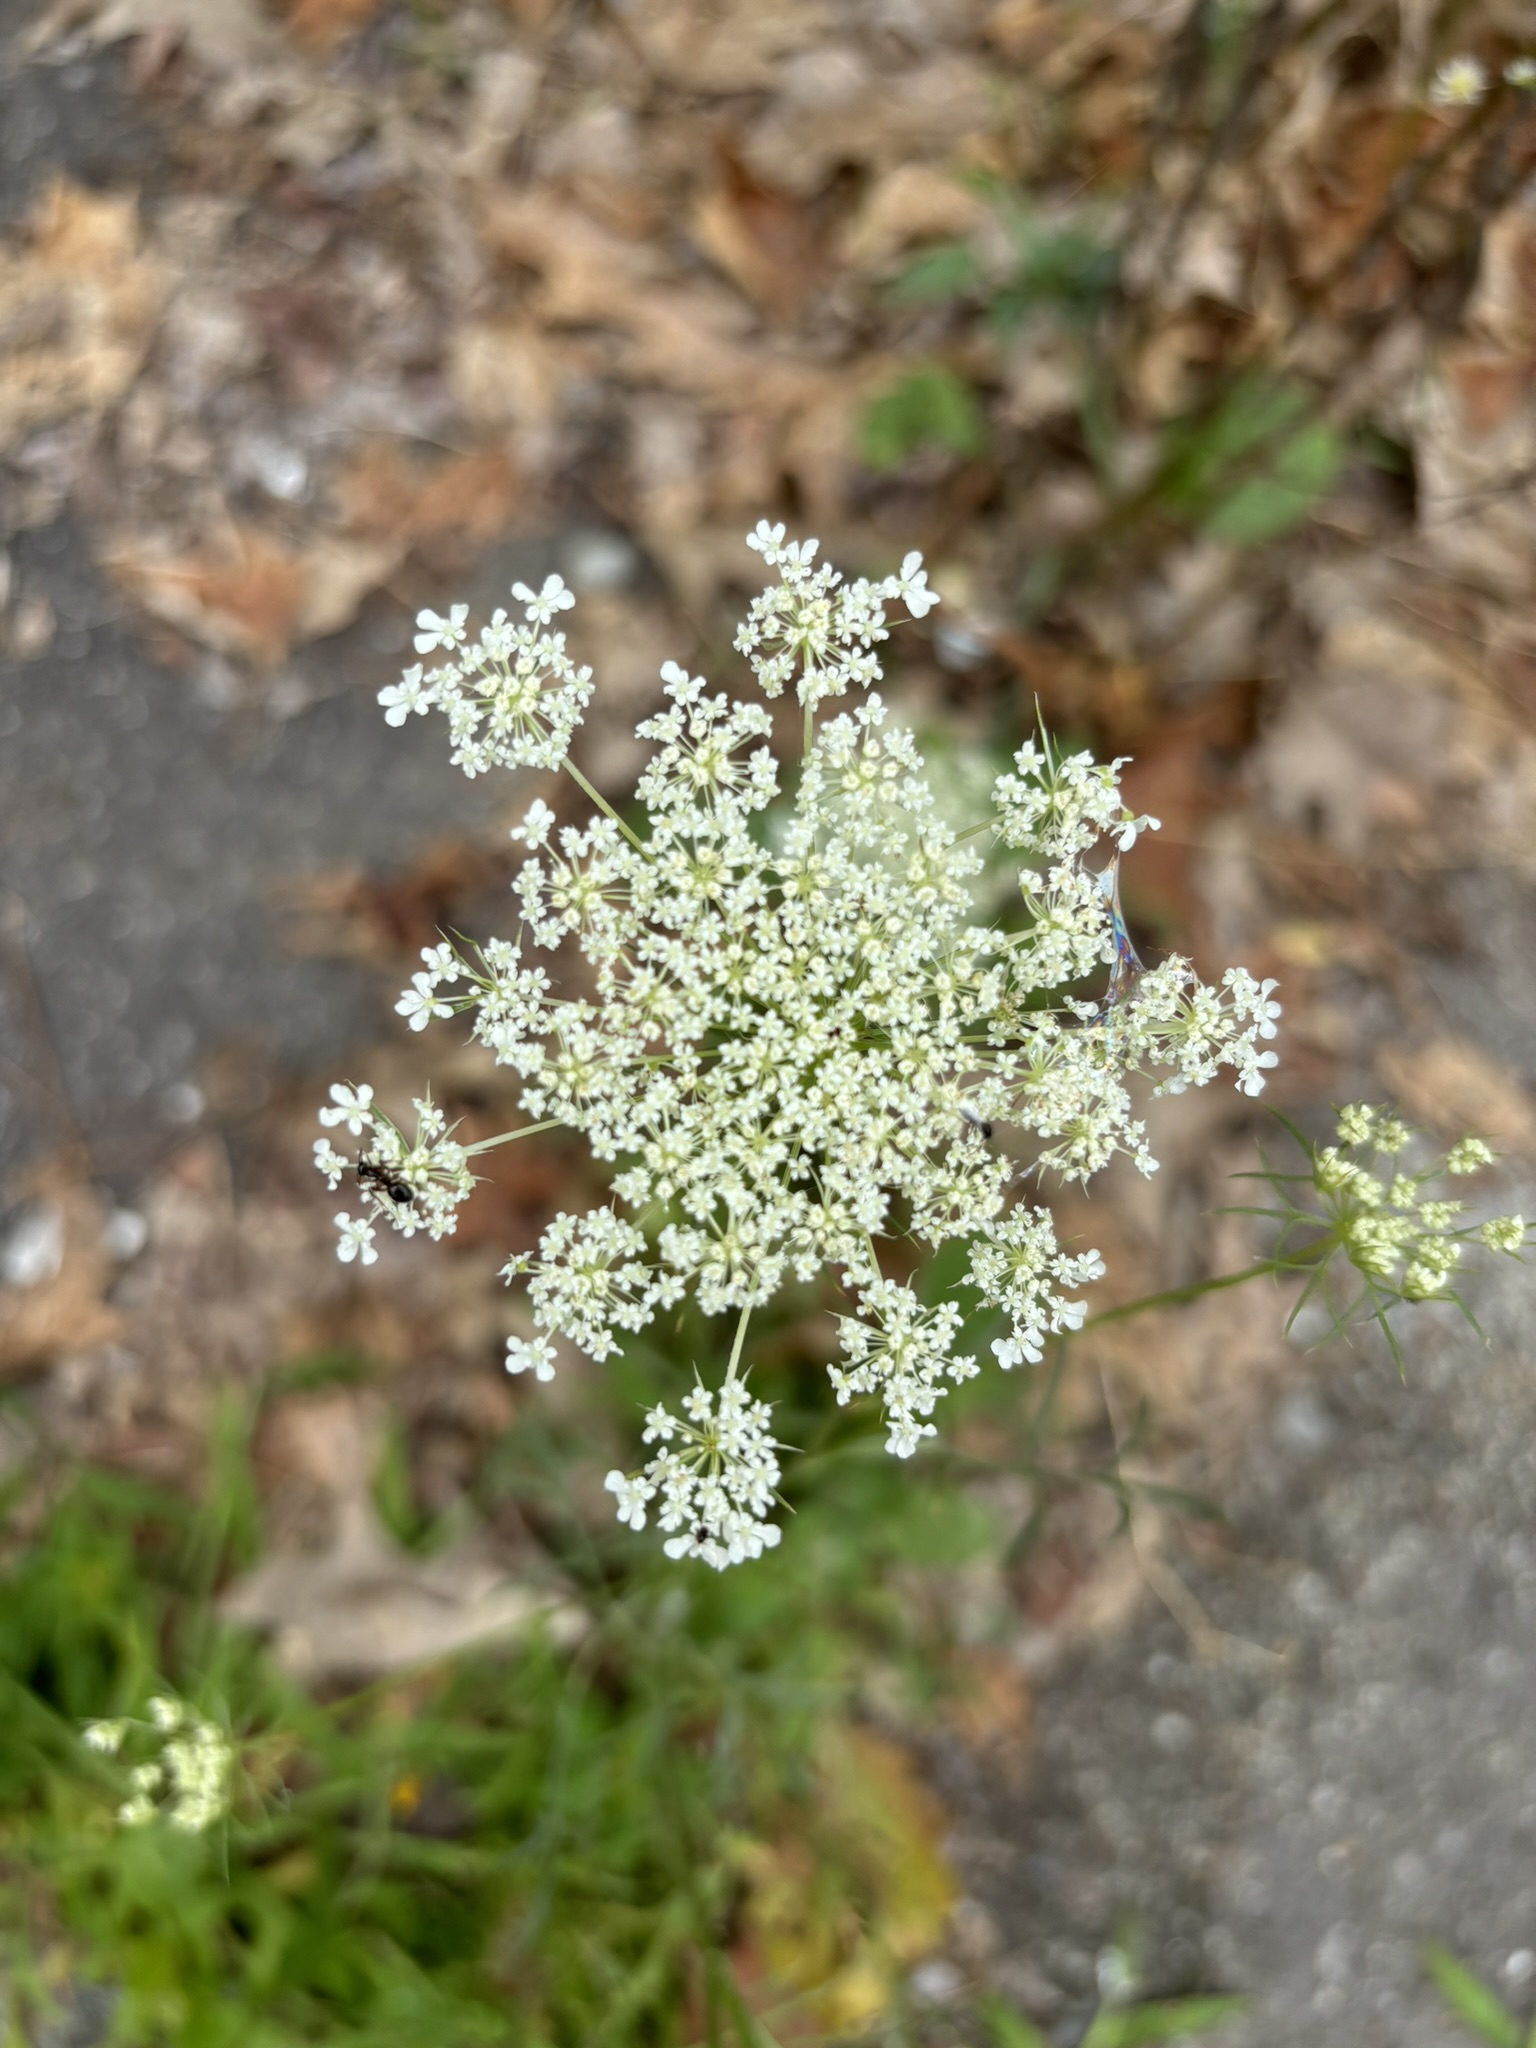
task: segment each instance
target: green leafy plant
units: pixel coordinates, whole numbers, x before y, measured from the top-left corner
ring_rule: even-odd
[[[1493,2044],[1493,2048],[1536,2048],[1536,2022],[1526,2025],[1443,1945],[1427,1941],[1420,1951],[1424,1967],[1451,2011],[1481,2040]]]
[[[1254,546],[1279,538],[1298,526],[1333,485],[1344,452],[1337,433],[1314,415],[1307,393],[1295,385],[1255,372],[1239,377],[1197,421],[1168,428],[1157,490],[1162,506],[1212,540],[1236,546]]]
[[[986,442],[985,420],[974,390],[957,372],[942,365],[931,365],[909,372],[889,390],[869,402],[860,422],[859,453],[868,467],[876,471],[893,470],[922,450],[932,448],[956,457],[970,458],[980,453]]]

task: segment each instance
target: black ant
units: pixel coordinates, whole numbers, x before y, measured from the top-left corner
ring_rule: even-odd
[[[392,1169],[370,1157],[357,1161],[356,1176],[360,1188],[371,1189],[387,1198],[399,1207],[413,1207],[415,1203],[415,1191]]]

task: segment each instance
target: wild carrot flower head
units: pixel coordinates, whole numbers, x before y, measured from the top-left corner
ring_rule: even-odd
[[[1117,982],[1113,1003],[1071,992],[1118,959],[1102,867],[1157,821],[1132,815],[1119,796],[1119,768],[1030,739],[992,789],[991,814],[961,833],[941,814],[917,743],[875,691],[892,606],[920,618],[935,602],[916,554],[884,581],[846,580],[765,523],[750,542],[778,578],[751,606],[736,643],[768,698],[793,685],[805,711],[805,746],[786,798],[768,710],[667,664],[664,708],[637,728],[654,752],[637,785],[638,830],[610,809],[561,830],[541,798],[514,835],[530,850],[516,881],[517,936],[430,949],[399,1007],[415,1028],[450,1013],[520,1079],[527,1117],[575,1129],[613,1170],[611,1204],[552,1220],[536,1253],[509,1260],[505,1276],[525,1282],[535,1336],[512,1340],[510,1368],[551,1377],[559,1338],[599,1361],[685,1294],[706,1314],[737,1317],[737,1345],[722,1386],[688,1396],[685,1420],[653,1410],[646,1436],[662,1447],[638,1476],[609,1475],[621,1519],[638,1529],[655,1503],[672,1550],[724,1566],[772,1545],[777,1464],[766,1404],[745,1397],[739,1366],[747,1319],[786,1283],[832,1275],[846,1298],[836,1398],[879,1397],[893,1454],[915,1450],[948,1386],[978,1369],[955,1351],[959,1306],[930,1307],[882,1267],[881,1238],[968,1246],[967,1304],[990,1303],[1004,1319],[998,1361],[1038,1360],[1047,1337],[1082,1320],[1075,1290],[1102,1270],[1096,1255],[1059,1246],[1047,1211],[1022,1197],[1021,1147],[1037,1166],[1085,1179],[1121,1151],[1155,1168],[1129,1086],[1137,1073],[1173,1092],[1228,1071],[1252,1095],[1275,1060],[1273,985],[1232,967],[1213,988],[1178,957]],[[525,629],[494,624],[472,645],[460,609],[422,619],[451,659],[382,697],[395,720],[431,685],[464,766],[561,764],[591,683],[544,631],[543,613],[567,597],[549,586]],[[361,1090],[337,1089],[322,1121],[347,1125],[413,1192],[406,1204],[369,1178],[368,1256],[374,1222],[441,1232],[471,1185],[467,1156],[436,1126],[408,1146]],[[984,852],[1004,853],[1018,878],[1022,915],[1006,926],[980,910]],[[571,944],[586,958],[584,992],[563,992],[547,958]],[[336,1186],[349,1163],[323,1140],[316,1161]]]

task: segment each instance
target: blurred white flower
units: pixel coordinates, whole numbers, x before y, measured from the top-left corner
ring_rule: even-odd
[[[1429,96],[1432,105],[1447,107],[1469,107],[1477,105],[1486,95],[1489,81],[1486,67],[1472,54],[1458,54],[1441,63],[1431,82]]]

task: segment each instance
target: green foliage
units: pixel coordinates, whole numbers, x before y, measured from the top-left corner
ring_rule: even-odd
[[[241,1638],[199,1628],[203,1659],[182,1684],[227,1716],[243,1739],[244,1779],[234,1816],[210,1837],[114,1826],[122,1775],[79,1743],[80,1722],[103,1704],[132,1711],[155,1689],[180,1604],[193,1599],[201,1533],[183,1502],[86,1471],[53,1506],[45,1532],[13,1553],[0,1594],[0,1675],[11,1731],[0,1753],[0,1952],[27,2010],[46,2010],[45,1982],[101,1983],[112,1991],[117,2041],[199,2043],[504,2041],[510,2014],[527,2041],[675,2040],[691,1958],[710,1952],[729,1902],[731,1828],[750,1819],[755,1781],[783,1796],[810,1717],[832,1697],[842,1664],[834,1637],[785,1580],[760,1586],[745,1615],[708,1586],[698,1602],[669,1574],[610,1603],[574,1660],[535,1642],[513,1661],[488,1656],[382,1687],[329,1714],[288,1684]],[[34,1954],[33,1931],[43,1899],[57,1934],[43,1959]]]
[[[1237,378],[1198,421],[1179,424],[1168,431],[1158,493],[1161,505],[1214,541],[1248,547],[1281,537],[1299,525],[1332,486],[1343,452],[1333,429],[1310,416],[1307,398],[1298,387],[1257,372]]]
[[[1242,2011],[1246,2001],[1238,1997],[1211,1996],[1104,2009],[1095,2017],[1081,2048],[1141,2048],[1141,2044],[1173,2041],[1208,2033]]]
[[[1052,312],[1072,325],[1089,326],[1097,319],[1118,281],[1119,251],[1103,241],[1090,224],[1074,221],[1058,227],[1046,227],[1022,208],[1010,207],[1004,214],[1016,249],[1016,263],[991,302],[988,318],[1001,333],[1013,333],[1039,313]]]
[[[115,2042],[225,2048],[320,2042],[370,2048],[429,2038],[436,2048],[514,2040],[538,2048],[771,2042],[742,1999],[725,1953],[741,1895],[743,1842],[815,1839],[817,1744],[849,1699],[855,1657],[909,1660],[915,1698],[922,1684],[908,1612],[880,1589],[878,1555],[957,1557],[993,1536],[986,1517],[929,1515],[915,1536],[888,1494],[901,1477],[872,1457],[864,1490],[803,1485],[799,1552],[725,1579],[637,1558],[632,1536],[604,1522],[595,1535],[571,1509],[571,1457],[556,1436],[512,1437],[484,1479],[485,1496],[543,1521],[581,1594],[589,1631],[574,1651],[537,1639],[419,1670],[327,1707],[287,1680],[254,1642],[217,1622],[212,1592],[251,1552],[243,1430],[227,1422],[203,1505],[87,1468],[62,1486],[35,1534],[12,1529],[0,1582],[0,1681],[11,1737],[0,1749],[0,1964],[29,2023],[49,2010],[51,1988],[97,1984],[111,2000]],[[233,1733],[239,1753],[233,1811],[205,1836],[114,1822],[127,1785],[123,1764],[81,1743],[85,1720],[134,1713],[167,1685]],[[816,1872],[832,1926],[878,1921],[856,1844],[819,1837]],[[376,1491],[408,1537],[423,1541],[398,1443],[384,1461]],[[644,1357],[628,1365],[638,1389],[657,1390]]]
[[[1498,1998],[1442,1945],[1427,1941],[1420,1950],[1423,1965],[1450,2009],[1478,2038],[1498,2048],[1536,2048],[1536,2023],[1528,2031]]]
[[[917,305],[939,303],[964,297],[978,290],[984,281],[981,266],[974,252],[965,243],[945,243],[922,251],[907,267],[891,288],[891,297],[895,303]]]
[[[977,2016],[985,2026],[988,2048],[1048,2048],[1046,2038],[1032,2022],[999,1999],[989,1995],[979,2004]]]
[[[954,371],[940,364],[910,372],[892,388],[869,402],[860,423],[860,456],[870,469],[881,471],[893,470],[922,449],[933,448],[965,459],[979,454],[985,443],[985,421],[972,387]]]
[[[1117,282],[1120,257],[1088,213],[1050,224],[999,180],[977,181],[1012,246],[1012,261],[994,276],[987,272],[969,243],[944,243],[923,251],[906,268],[891,289],[896,304],[923,305],[972,298],[984,303],[989,322],[1002,334],[1012,333],[1040,313],[1051,312],[1073,325],[1091,325],[1105,305]]]
[[[1082,2040],[1080,2048],[1140,2048],[1145,2044],[1190,2039],[1209,2032],[1244,2010],[1246,2001],[1237,1997],[1201,1997],[1125,2005],[1106,2005],[1096,2014]],[[978,2015],[986,2025],[989,2048],[1047,2048],[1046,2037],[1027,2019],[993,1997],[981,2004]]]

